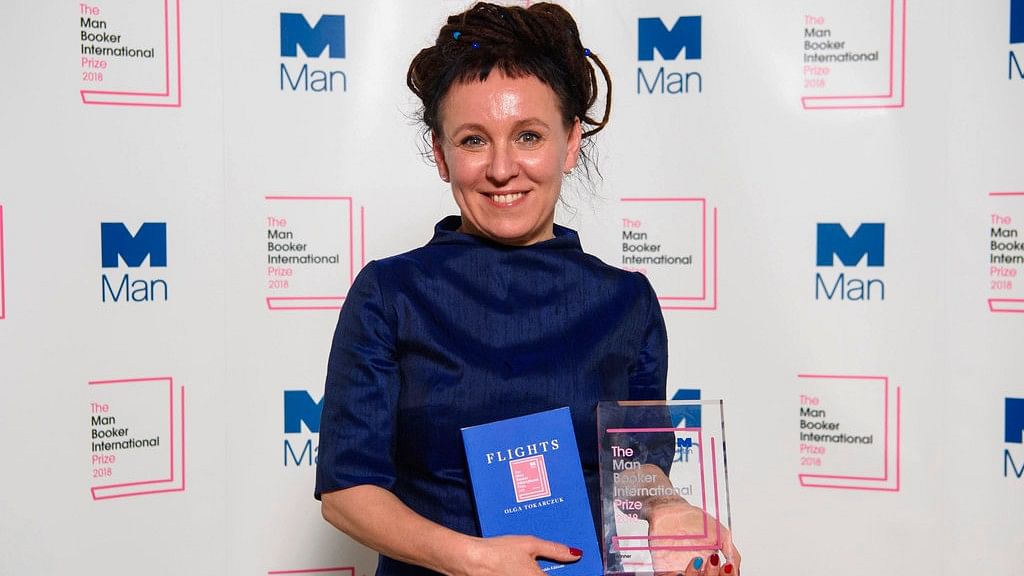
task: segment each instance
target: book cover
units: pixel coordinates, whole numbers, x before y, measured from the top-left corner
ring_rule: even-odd
[[[462,429],[463,437],[481,531],[484,536],[531,535],[583,550],[583,556],[578,562],[565,564],[541,560],[539,564],[544,571],[565,576],[600,576],[603,572],[601,555],[598,544],[569,409],[559,408],[552,410]]]

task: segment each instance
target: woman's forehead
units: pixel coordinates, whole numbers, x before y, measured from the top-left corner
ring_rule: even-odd
[[[489,121],[517,121],[527,117],[535,117],[552,122],[560,118],[557,98],[553,90],[534,76],[510,77],[498,72],[490,74],[486,80],[469,80],[452,85],[444,99],[441,109],[442,121],[446,119],[460,123],[468,121],[478,122]]]

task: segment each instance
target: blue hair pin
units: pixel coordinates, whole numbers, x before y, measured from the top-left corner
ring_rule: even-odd
[[[471,46],[473,49],[477,49],[481,47],[480,46],[479,42],[475,41],[474,41]]]
[[[454,40],[458,40],[459,39],[461,35],[461,31],[453,31],[452,34],[452,36]]]
[[[585,57],[589,57],[591,55],[591,51],[589,48],[585,48],[583,52]]]

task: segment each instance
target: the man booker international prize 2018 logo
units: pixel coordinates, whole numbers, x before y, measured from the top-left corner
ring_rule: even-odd
[[[837,257],[845,268],[858,266],[865,260],[868,268],[882,268],[885,264],[885,223],[862,223],[852,235],[848,234],[840,223],[817,223],[816,264],[819,268],[832,268]],[[885,300],[885,284],[881,278],[864,278],[847,275],[846,270],[837,274],[819,271],[815,275],[815,299],[854,301]]]
[[[1024,477],[1024,442],[1024,398],[1006,398],[1005,399],[1005,420],[1004,442],[1015,446],[1004,448],[1004,477],[1010,477],[1011,472],[1018,479]],[[1014,453],[1018,455],[1014,459]]]
[[[1024,70],[1021,65],[1020,60],[1012,45],[1020,44],[1024,44],[1024,0],[1010,0],[1010,12],[1009,17],[1010,23],[1009,42],[1011,46],[1008,57],[1008,78],[1011,80],[1017,79],[1018,80],[1024,79]]]
[[[638,19],[638,45],[637,94],[672,94],[683,95],[692,93],[701,94],[703,87],[703,77],[699,71],[689,70],[667,69],[664,65],[644,64],[655,61],[655,52],[664,61],[676,61],[682,53],[684,58],[692,64],[702,59],[702,16],[679,16],[670,28],[660,17],[646,17]]]
[[[125,224],[120,222],[102,222],[101,227],[101,263],[103,269],[119,269],[122,263],[130,269],[140,269],[122,273],[120,277],[111,278],[105,270],[101,276],[101,302],[139,302],[168,301],[168,284],[166,279],[147,275],[141,271],[144,262],[148,259],[150,269],[167,267],[167,238],[165,222],[146,222],[139,227],[135,234],[131,233]]]
[[[284,431],[285,435],[283,447],[284,466],[311,466],[317,463],[318,437],[321,419],[323,400],[315,401],[307,390],[285,390],[283,395],[284,415]]]
[[[347,92],[347,76],[344,71],[336,68],[316,67],[316,61],[308,61],[312,59],[322,59],[325,53],[329,61],[340,60],[346,58],[345,43],[345,15],[322,14],[313,26],[302,13],[280,13],[280,55],[284,60],[279,64],[280,91],[323,93]],[[300,58],[300,49],[306,60],[298,68],[295,59]]]

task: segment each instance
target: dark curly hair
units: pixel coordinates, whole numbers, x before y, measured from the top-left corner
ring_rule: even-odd
[[[584,139],[596,133],[607,125],[611,104],[611,80],[607,69],[596,53],[582,46],[576,21],[563,7],[545,2],[534,4],[527,8],[479,2],[465,12],[450,16],[439,32],[435,44],[420,51],[411,62],[407,74],[407,85],[422,101],[419,119],[430,133],[440,134],[440,106],[452,84],[470,81],[484,81],[495,68],[510,78],[534,76],[553,90],[557,97],[566,128],[579,118]],[[593,118],[591,110],[598,97],[598,70],[606,82],[604,109],[600,120]]]

